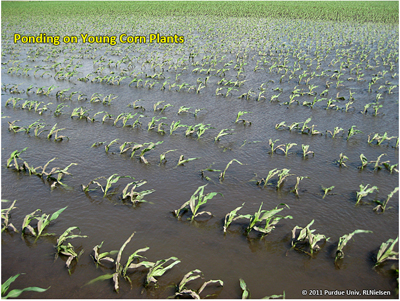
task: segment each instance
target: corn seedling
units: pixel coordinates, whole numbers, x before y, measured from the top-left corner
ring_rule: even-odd
[[[82,188],[84,192],[88,192],[96,189],[91,189],[88,187],[92,184],[96,184],[102,191],[104,193],[103,196],[104,197],[107,195],[108,191],[111,187],[111,185],[117,183],[119,179],[124,178],[129,178],[134,179],[133,177],[129,176],[118,176],[118,174],[114,174],[109,177],[110,178],[100,177],[96,178],[88,183],[88,185],[82,185]],[[98,181],[100,179],[106,179],[106,184],[104,188],[103,187]]]
[[[333,131],[334,132],[332,132],[328,130],[327,129],[327,133],[329,133],[333,136],[330,138],[333,138],[339,133],[344,130],[342,129],[344,128],[335,127]]]
[[[307,226],[303,228],[298,226],[295,226],[292,231],[292,239],[291,246],[292,244],[292,249],[296,249],[301,251],[313,257],[313,253],[319,250],[320,250],[320,246],[317,244],[324,239],[326,243],[329,239],[325,235],[319,234],[312,234],[316,231],[314,230],[310,230],[310,226],[314,223],[313,219]],[[298,248],[298,245],[302,246],[303,245],[308,245],[309,247],[309,252],[308,252],[302,248]],[[297,230],[301,230],[300,231],[297,235]]]
[[[138,203],[147,202],[147,201],[143,199],[143,197],[152,193],[156,190],[153,189],[144,191],[137,192],[139,191],[135,191],[136,188],[141,186],[147,183],[147,181],[143,181],[139,182],[132,182],[127,184],[123,191],[122,195],[122,199],[124,200],[129,198],[133,205],[135,205]],[[128,192],[128,188],[133,184],[132,188],[131,188],[130,192]]]
[[[269,172],[266,178],[264,179],[259,180],[257,183],[257,185],[261,184],[262,181],[264,181],[264,187],[263,185],[264,189],[267,185],[271,185],[272,184],[268,184],[268,181],[273,177],[278,174],[282,170],[279,170],[275,168],[275,169],[269,171]]]
[[[60,104],[59,104],[55,110],[53,114],[55,114],[53,115],[57,117],[60,116],[62,113],[62,109],[65,107],[69,107],[68,105]]]
[[[349,140],[349,138],[356,134],[360,133],[364,133],[363,132],[355,129],[356,127],[354,124],[348,131],[348,135],[347,140]]]
[[[189,296],[194,299],[201,299],[200,295],[205,288],[208,284],[217,283],[221,286],[223,286],[223,281],[221,280],[211,280],[204,282],[202,286],[197,290],[190,289],[186,287],[187,283],[196,279],[200,278],[202,273],[200,270],[196,269],[191,271],[184,275],[184,276],[178,285],[177,284],[175,295],[171,297],[177,298],[175,297],[185,297]],[[206,296],[205,298],[206,298],[210,296]]]
[[[321,186],[321,187],[324,192],[324,194],[322,198],[323,200],[327,194],[335,188],[335,186],[333,186],[326,188],[323,186]]]
[[[60,140],[62,140],[64,138],[69,138],[65,136],[62,136],[58,137],[58,132],[64,130],[65,128],[60,129],[56,129],[57,123],[50,129],[48,136],[47,134],[47,139],[50,139],[54,134],[55,136],[55,141]]]
[[[158,122],[163,119],[167,119],[167,117],[161,117],[158,119],[156,119],[155,115],[150,122],[148,124],[148,131],[152,130],[152,129],[156,128],[156,127],[155,123]]]
[[[339,164],[340,167],[345,166],[343,167],[347,167],[345,163],[348,159],[348,157],[344,155],[342,154],[344,153],[340,153],[339,158],[339,160],[335,162],[338,164]]]
[[[303,156],[304,159],[307,156],[312,154],[314,157],[314,152],[312,151],[308,151],[309,147],[309,145],[306,145],[302,144]]]
[[[89,119],[89,113],[90,109],[87,109],[83,107],[77,107],[79,108],[74,108],[72,113],[71,114],[71,118],[75,117],[76,116],[80,118],[78,119],[83,119],[83,118],[87,120]]]
[[[14,166],[17,171],[21,170],[20,169],[20,165],[19,167],[17,159],[20,159],[20,155],[29,147],[27,147],[20,151],[16,150],[15,151],[11,153],[10,157],[7,161],[7,168]],[[15,164],[11,164],[12,160],[14,163]]]
[[[214,139],[214,142],[219,141],[221,137],[228,135],[232,135],[234,133],[232,132],[226,132],[230,130],[230,131],[234,131],[234,129],[222,129],[219,133]]]
[[[119,290],[119,277],[121,276],[125,279],[132,285],[131,281],[127,274],[128,269],[138,268],[142,266],[149,268],[154,265],[154,263],[145,261],[134,263],[141,258],[146,258],[143,256],[138,254],[138,253],[147,251],[150,248],[146,247],[141,249],[136,250],[133,254],[130,255],[125,265],[121,264],[122,253],[126,246],[131,240],[135,233],[135,231],[124,243],[121,247],[119,251],[114,250],[114,251],[107,252],[98,255],[98,250],[102,245],[97,246],[93,249],[95,252],[95,257],[93,257],[97,265],[102,260],[106,260],[115,264],[115,272],[113,273],[105,274],[94,279],[85,284],[85,286],[95,283],[95,282],[110,279],[112,278],[114,283],[114,289],[118,294]],[[118,256],[114,259],[110,257],[105,257],[105,256],[116,254]],[[99,257],[96,258],[96,253]]]
[[[75,234],[71,233],[76,229],[81,230],[77,227],[69,227],[57,240],[57,245],[54,247],[57,249],[56,258],[57,258],[59,253],[60,254],[64,255],[69,257],[68,258],[66,262],[66,266],[69,270],[70,264],[71,264],[73,259],[74,259],[78,260],[81,255],[83,254],[84,250],[81,250],[79,254],[75,252],[74,248],[72,244],[68,242],[68,244],[64,244],[66,240],[76,238],[85,238],[88,236],[84,235]]]
[[[397,164],[390,165],[388,162],[384,162],[382,163],[385,168],[391,173],[393,173],[393,171],[399,172],[398,169],[395,168],[399,165]]]
[[[244,218],[249,220],[249,224],[246,229],[247,236],[252,230],[255,230],[262,233],[262,237],[263,236],[269,233],[275,229],[275,225],[282,219],[292,219],[292,216],[287,216],[275,215],[284,209],[284,207],[278,209],[278,205],[275,209],[269,211],[265,210],[261,210],[263,203],[260,204],[259,210],[252,215],[250,214],[245,215],[241,215],[237,218]],[[282,203],[281,205],[286,207],[290,209],[288,205]],[[262,226],[261,225],[264,220],[266,225]]]
[[[399,191],[399,187],[397,187],[390,193],[389,193],[386,200],[382,202],[377,200],[373,201],[379,204],[373,209],[375,212],[379,212],[379,211],[383,213],[386,209],[386,207],[389,201],[393,196],[393,195]],[[390,206],[388,209],[391,208]]]
[[[181,121],[180,120],[176,122],[174,121],[172,122],[170,126],[170,135],[180,127],[187,127],[187,125],[180,124]]]
[[[279,149],[283,151],[286,157],[288,154],[288,152],[292,147],[298,145],[295,143],[286,143],[285,145],[281,145],[277,146],[277,149]],[[282,147],[285,146],[285,149]]]
[[[335,254],[336,254],[335,259],[335,265],[337,261],[344,258],[344,254],[343,249],[346,245],[351,239],[355,234],[366,233],[373,233],[372,231],[368,230],[358,230],[360,229],[356,230],[351,233],[341,236],[339,239],[338,245]]]
[[[305,179],[309,179],[309,177],[305,176],[300,176],[296,177],[296,182],[295,187],[290,191],[296,194],[297,196],[299,195],[298,192],[298,187],[301,180]]]
[[[285,145],[282,144],[275,147],[275,143],[280,140],[278,139],[274,140],[274,141],[271,139],[269,139],[269,145],[271,149],[270,153],[271,152],[272,155],[279,147],[279,149]]]
[[[190,200],[184,203],[179,209],[175,210],[174,211],[175,215],[179,220],[183,214],[190,209],[192,216],[192,217],[187,219],[193,221],[196,217],[203,214],[208,214],[206,215],[212,216],[211,212],[205,211],[198,212],[199,208],[203,205],[207,203],[207,201],[211,200],[215,195],[219,194],[222,196],[224,196],[220,193],[215,192],[211,192],[206,195],[204,195],[204,189],[208,184],[202,186],[201,187],[200,185],[190,198]]]
[[[242,293],[242,299],[250,299],[251,297],[250,291],[249,291],[245,282],[243,279],[239,279],[239,283],[241,288],[243,292]],[[275,299],[280,298],[285,299],[285,292],[284,290],[282,295],[276,295],[266,296],[261,299]]]
[[[111,146],[111,144],[112,146],[115,142],[116,144],[119,139],[117,138],[113,140],[109,143],[110,144],[105,145],[105,152],[108,153],[109,149]],[[92,147],[94,146],[93,144]]]
[[[18,207],[15,207],[16,200],[15,199],[9,208],[7,208],[1,209],[2,228],[1,231],[2,232],[6,231],[4,230],[12,229],[13,231],[18,233],[17,229],[16,228],[13,224],[9,222],[10,218],[10,211],[17,208]],[[1,200],[2,204],[4,202],[9,202],[6,200]]]
[[[378,156],[376,161],[371,161],[368,163],[375,163],[374,168],[374,170],[378,170],[382,168],[380,165],[382,162],[382,164],[391,162],[389,161],[381,162],[380,160],[382,156],[384,156],[387,154],[382,154]]]
[[[166,158],[166,154],[173,151],[176,151],[177,149],[173,150],[169,150],[161,154],[160,155],[160,166],[163,161],[165,162],[163,163],[167,162]]]
[[[239,111],[237,114],[237,116],[235,122],[235,123],[239,123],[237,122],[242,121],[244,124],[249,123],[251,124],[252,123],[243,119],[238,119],[245,114],[252,113],[252,112],[243,111]]]
[[[369,188],[368,189],[369,184],[365,185],[361,184],[360,183],[359,188],[361,190],[356,192],[357,199],[356,206],[361,200],[361,199],[369,194],[373,193],[375,191],[379,191],[378,187],[377,186],[373,186]]]
[[[227,229],[232,222],[242,217],[240,216],[238,216],[237,213],[244,205],[245,203],[242,204],[242,205],[233,210],[227,214],[226,215],[224,220],[224,224],[223,229],[225,234],[227,230]]]
[[[360,169],[364,169],[369,163],[367,158],[362,154],[360,154],[361,166],[357,167]]]
[[[21,274],[17,274],[17,275],[11,277],[4,282],[1,286],[1,298],[3,299],[14,298],[18,298],[22,293],[26,291],[37,292],[43,292],[47,291],[50,287],[46,289],[37,287],[29,287],[22,289],[15,289],[11,290],[7,295],[7,292],[10,286]]]
[[[144,158],[144,154],[149,151],[153,149],[158,145],[163,143],[163,141],[159,141],[155,143],[152,142],[143,144],[143,145],[148,144],[148,146],[144,148],[141,152],[139,156],[143,163],[148,164],[149,164],[147,160]]]
[[[395,239],[390,239],[386,242],[382,243],[378,252],[376,264],[375,263],[374,268],[383,263],[384,261],[389,260],[399,260],[399,258],[397,257],[399,253],[394,251],[393,250],[398,241],[398,237],[394,240]]]
[[[146,287],[151,283],[152,283],[156,284],[158,280],[154,277],[160,277],[165,274],[166,270],[167,271],[177,264],[181,262],[180,261],[179,259],[175,257],[169,257],[171,258],[159,260],[153,264],[152,265],[149,270],[147,276],[146,274],[145,287]],[[163,265],[171,259],[172,263],[165,267]]]
[[[275,129],[278,129],[282,127],[286,127],[287,126],[285,122],[286,121],[282,121],[281,123],[275,125]]]
[[[100,245],[96,245],[93,249],[94,254],[92,255],[91,253],[91,256],[95,262],[97,268],[99,265],[103,266],[102,261],[114,262],[114,259],[108,256],[113,255],[118,253],[118,250],[113,250],[109,252],[107,252],[99,253],[104,241],[102,241]]]
[[[235,159],[232,159],[226,166],[224,170],[220,175],[219,177],[221,182],[222,181],[223,181],[225,177],[225,174],[228,168],[234,161],[240,164],[240,165],[244,165],[242,163]]]

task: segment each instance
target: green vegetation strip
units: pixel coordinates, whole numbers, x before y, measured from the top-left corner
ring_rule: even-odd
[[[27,15],[42,18],[54,18],[91,15],[96,16],[103,15],[109,15],[110,11],[116,16],[122,17],[135,15],[148,16],[197,16],[202,15],[218,17],[245,17],[268,18],[282,18],[345,22],[353,22],[364,23],[368,22],[392,24],[399,22],[399,1],[347,1],[343,2],[331,1],[327,2],[307,1],[271,1],[244,1],[232,2],[222,1],[215,2],[181,1],[177,2],[169,1],[155,1],[147,2],[143,1],[133,2],[89,2],[85,1],[79,2],[51,2],[2,2],[2,9],[3,22],[15,17],[24,19]]]

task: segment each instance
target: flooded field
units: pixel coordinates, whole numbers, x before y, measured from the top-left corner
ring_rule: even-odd
[[[346,298],[392,298],[398,295],[398,260],[378,262],[377,255],[382,243],[398,238],[399,216],[398,188],[399,58],[398,25],[393,23],[336,21],[282,17],[278,19],[257,16],[149,15],[128,6],[126,14],[109,4],[103,8],[76,2],[76,12],[49,3],[33,17],[27,15],[32,7],[2,2],[2,115],[1,124],[2,200],[2,209],[8,208],[16,200],[9,219],[19,233],[3,223],[2,242],[2,281],[23,272],[9,289],[35,286],[49,289],[43,293],[23,292],[22,298],[165,298],[180,294],[177,286],[187,272],[199,269],[203,277],[190,282],[186,286],[191,293],[218,298],[239,298],[244,294],[238,279],[244,279],[252,298],[279,295],[289,298],[314,298],[301,291],[322,290],[321,298],[335,298],[323,290],[390,291],[390,296],[346,294]],[[25,36],[56,36],[77,35],[80,43],[55,45],[14,42],[15,33]],[[121,43],[118,38],[123,32],[128,36],[175,35],[184,37],[184,43]],[[85,236],[66,240],[62,246],[73,245],[75,254],[68,269],[68,256],[57,253],[58,238],[70,227],[80,227],[70,233]],[[355,234],[343,248],[344,258],[335,260],[339,238],[358,229],[373,231]],[[82,42],[80,33],[92,36],[117,36],[117,44]],[[38,235],[38,220],[44,213],[49,215],[65,207],[64,211]],[[108,255],[115,261],[96,264],[94,248],[102,243],[100,253],[121,250]],[[168,271],[149,280],[160,260],[170,258],[164,267],[177,262]],[[304,228],[311,223],[304,240],[296,230],[294,239],[291,232],[295,226]],[[143,265],[128,267],[127,262],[130,255],[146,247],[132,262]],[[25,217],[32,213],[31,227],[22,228]],[[207,280],[222,280],[210,284],[201,292],[200,286]],[[226,215],[239,207],[228,224]],[[118,279],[119,289],[117,294],[113,277]],[[207,194],[206,203],[196,206]],[[88,283],[104,274],[104,279]],[[195,194],[202,185],[205,192]]]

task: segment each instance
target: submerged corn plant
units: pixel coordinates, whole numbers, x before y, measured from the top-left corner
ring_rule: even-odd
[[[354,129],[357,127],[354,124],[348,131],[348,135],[347,140],[349,140],[349,138],[356,134],[360,133],[364,133],[362,131]]]
[[[337,261],[344,258],[344,254],[343,249],[346,245],[351,239],[355,234],[366,233],[373,233],[372,231],[368,230],[358,230],[360,229],[356,230],[351,233],[341,236],[339,239],[338,245],[335,254],[335,265]]]
[[[57,248],[56,259],[60,253],[61,254],[63,255],[68,256],[68,258],[66,262],[66,267],[69,269],[73,259],[74,259],[78,260],[81,255],[83,254],[84,250],[82,249],[79,254],[77,253],[76,252],[72,244],[68,242],[68,244],[65,244],[66,240],[76,238],[84,238],[88,237],[86,235],[72,234],[72,232],[76,229],[78,229],[80,234],[80,230],[78,227],[74,226],[75,227],[69,227],[57,240],[57,245],[55,246],[56,250]]]
[[[234,130],[235,129],[222,129],[219,133],[214,139],[214,142],[219,141],[221,137],[228,135],[232,135]],[[228,132],[229,130],[233,132]]]
[[[184,155],[181,155],[179,158],[177,166],[179,166],[184,165],[184,164],[194,160],[200,159],[200,157],[196,158],[192,158],[184,159]]]
[[[383,263],[384,261],[389,260],[399,260],[398,255],[400,254],[397,252],[393,251],[394,247],[397,243],[398,241],[398,237],[395,239],[390,239],[386,242],[382,243],[378,252],[376,260],[376,265],[375,263],[374,268]]]
[[[60,209],[52,214],[51,216],[47,214],[43,213],[41,216],[35,217],[35,213],[42,210],[38,209],[31,214],[27,215],[23,221],[22,230],[23,235],[27,229],[30,233],[30,234],[36,237],[35,242],[41,236],[53,236],[57,234],[53,233],[43,233],[44,229],[54,220],[58,218],[58,217],[68,206],[65,207]],[[37,221],[37,228],[35,232],[34,228],[29,224],[34,217]]]
[[[7,208],[1,209],[1,211],[2,227],[1,232],[3,232],[6,230],[12,229],[14,232],[18,232],[16,228],[13,224],[9,222],[10,218],[10,211],[17,208],[18,207],[15,207],[16,200],[15,199],[9,208]],[[7,200],[1,200],[2,203],[7,202],[9,201]]]
[[[244,125],[245,124],[247,123],[251,124],[251,122],[244,120],[246,119],[241,119],[239,118],[245,114],[252,113],[252,112],[243,111],[239,111],[237,114],[237,116],[235,122],[235,123],[239,123],[237,122],[242,121]]]
[[[154,192],[155,191],[154,189],[142,191],[135,191],[135,189],[147,183],[147,181],[141,181],[139,182],[132,182],[127,184],[122,193],[122,199],[124,200],[129,199],[132,203],[134,205],[139,204],[137,203],[148,202],[142,198],[145,198],[143,197],[150,194]],[[128,193],[128,190],[131,185],[133,185],[130,190]]]
[[[154,278],[156,277],[160,277],[163,275],[170,269],[177,264],[181,262],[179,259],[175,257],[170,257],[170,258],[159,260],[154,263],[151,263],[151,266],[146,276],[145,284],[145,288],[146,287],[152,283],[157,284],[158,279]],[[172,261],[173,262],[164,267],[163,265],[168,261]]]
[[[178,219],[180,219],[182,215],[186,212],[190,210],[192,217],[187,219],[193,221],[196,217],[203,214],[208,214],[206,215],[212,216],[211,212],[205,211],[198,212],[199,208],[203,205],[205,204],[215,196],[219,193],[222,197],[223,195],[221,193],[215,192],[211,192],[206,195],[204,195],[204,188],[209,184],[205,184],[207,185],[199,186],[197,189],[191,196],[189,201],[185,202],[179,209],[173,211],[175,215]]]
[[[11,290],[7,295],[7,292],[10,286],[21,274],[17,274],[17,275],[11,277],[4,282],[1,286],[1,298],[3,299],[14,298],[18,298],[22,293],[26,291],[37,292],[43,292],[47,291],[50,287],[46,289],[37,287],[29,287],[22,289],[15,289]]]
[[[357,200],[356,205],[358,205],[362,198],[368,195],[369,194],[373,193],[375,191],[379,191],[379,190],[377,186],[373,186],[369,188],[368,187],[370,184],[365,185],[365,186],[362,184],[360,184],[359,187],[360,190],[356,192]]]
[[[285,169],[280,170],[278,176],[278,180],[276,188],[279,189],[283,183],[286,178],[295,174],[289,174],[290,170],[290,169],[283,168]]]
[[[92,184],[96,184],[101,189],[104,194],[103,193],[103,197],[106,197],[108,193],[108,191],[111,187],[113,183],[114,184],[117,183],[119,179],[123,178],[127,178],[134,179],[133,177],[129,176],[118,176],[118,174],[114,174],[107,178],[103,176],[96,178],[95,179],[90,181],[87,185],[83,185],[82,183],[82,188],[84,192],[87,192],[92,191],[97,189],[91,189],[88,187]],[[106,179],[106,184],[103,189],[103,186],[97,181],[100,179]]]
[[[172,152],[178,150],[177,149],[173,150],[169,150],[161,154],[160,155],[160,166],[162,162],[166,163],[167,162],[166,155],[167,153]]]
[[[200,295],[207,285],[214,283],[218,283],[221,286],[223,286],[223,281],[221,280],[210,280],[203,283],[197,290],[191,289],[186,287],[187,283],[196,279],[201,278],[202,274],[201,270],[197,269],[191,271],[184,275],[184,276],[178,285],[177,284],[175,295],[170,297],[190,297],[194,299],[201,299]],[[205,298],[209,297],[211,295],[207,295]]]
[[[223,228],[225,234],[227,230],[227,229],[232,222],[242,217],[237,214],[237,213],[244,205],[245,203],[242,204],[242,205],[233,210],[227,214],[226,215],[224,220],[224,224]]]
[[[292,240],[291,244],[293,249],[299,250],[313,257],[313,253],[321,249],[318,243],[324,239],[326,243],[329,239],[325,235],[319,234],[314,234],[315,230],[310,230],[311,225],[315,222],[312,220],[307,226],[303,228],[298,226],[295,226],[292,231]],[[303,247],[308,246],[309,251]],[[296,230],[300,230],[299,234]]]
[[[240,278],[239,281],[240,286],[243,292],[242,293],[242,299],[250,299],[251,297],[250,291],[248,290],[247,285],[244,280]],[[285,292],[284,290],[282,295],[276,295],[266,296],[261,299],[276,299],[280,298],[285,299]]]
[[[16,150],[13,152],[11,154],[8,160],[7,161],[7,168],[14,166],[17,171],[21,170],[22,166],[21,168],[19,164],[18,163],[18,159],[20,159],[20,155],[29,147],[25,147],[24,149],[20,151]],[[11,164],[11,162],[14,162],[14,164]]]
[[[224,170],[220,175],[220,181],[223,181],[225,177],[225,174],[228,168],[233,162],[237,162],[238,163],[241,165],[244,165],[241,162],[235,159],[232,159],[226,166]]]
[[[314,152],[312,151],[307,150],[309,149],[309,145],[306,145],[302,144],[303,156],[304,160],[306,157],[307,156],[312,154],[314,157]]]
[[[287,156],[289,151],[292,147],[298,145],[295,143],[286,143],[285,145],[281,145],[277,146],[277,149],[279,149],[283,151],[285,155],[286,156]],[[285,146],[285,148],[282,147]]]
[[[300,181],[304,179],[311,179],[307,176],[297,176],[296,178],[296,182],[295,187],[290,191],[292,192],[298,196],[299,196],[298,190]]]
[[[266,210],[261,210],[263,203],[260,204],[259,210],[252,215],[250,214],[245,215],[241,215],[237,218],[244,218],[249,220],[249,223],[246,229],[247,236],[252,230],[254,230],[262,233],[262,237],[268,234],[275,229],[275,225],[282,219],[292,219],[293,217],[289,215],[287,216],[275,215],[286,207],[290,209],[288,205],[283,203],[279,204],[284,208],[278,208],[278,206],[274,209],[268,211]],[[262,224],[265,220],[265,224],[263,227]]]
[[[109,262],[114,263],[115,267],[115,272],[102,275],[92,280],[85,284],[85,286],[95,283],[95,282],[110,279],[112,278],[114,283],[114,290],[118,293],[120,288],[119,281],[119,277],[122,277],[126,280],[132,285],[131,281],[127,274],[129,269],[135,269],[143,266],[144,267],[149,268],[155,264],[147,261],[139,261],[141,258],[147,258],[137,253],[148,251],[149,247],[142,248],[137,250],[129,256],[127,261],[124,266],[121,262],[123,252],[128,243],[130,242],[135,233],[134,231],[130,237],[126,240],[119,250],[119,251],[114,250],[109,252],[98,254],[98,252],[101,247],[103,243],[97,246],[93,249],[95,253],[93,258],[96,264],[100,264],[101,260],[105,260]],[[107,256],[117,254],[117,256],[115,259]]]
[[[387,205],[389,201],[393,196],[393,195],[399,191],[399,187],[397,187],[390,193],[389,193],[385,201],[381,202],[383,201],[375,200],[374,202],[379,204],[373,209],[373,210],[377,212],[385,212],[386,208]],[[390,206],[388,209],[391,208]]]
[[[342,154],[344,153],[340,153],[339,158],[339,160],[335,162],[338,164],[339,164],[340,167],[345,166],[343,167],[347,167],[345,163],[348,159],[348,157],[344,155]]]
[[[324,192],[324,194],[322,198],[323,200],[327,194],[335,188],[335,186],[331,186],[326,188],[327,187],[321,186],[321,187]]]

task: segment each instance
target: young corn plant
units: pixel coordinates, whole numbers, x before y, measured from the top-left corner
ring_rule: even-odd
[[[364,154],[360,154],[361,166],[357,167],[362,170],[363,169],[369,164],[368,160],[365,156]]]
[[[66,262],[66,267],[69,269],[73,259],[74,259],[78,260],[81,255],[83,254],[84,250],[82,249],[79,254],[77,253],[76,252],[72,244],[68,242],[68,244],[65,244],[66,240],[76,238],[84,238],[88,237],[86,235],[72,234],[75,229],[81,230],[77,227],[69,227],[57,240],[57,245],[54,247],[57,249],[56,258],[57,258],[59,254],[63,255],[68,256],[68,258]]]
[[[175,215],[178,219],[181,219],[181,216],[186,212],[190,210],[192,217],[187,219],[193,221],[196,217],[203,214],[208,214],[206,215],[212,216],[211,212],[205,211],[198,212],[198,211],[200,207],[201,206],[205,204],[215,196],[219,193],[222,197],[223,195],[221,193],[215,192],[211,192],[206,195],[204,195],[204,189],[208,184],[202,186],[201,187],[200,185],[190,198],[190,200],[186,202],[178,209],[173,211]]]
[[[135,269],[143,266],[144,267],[149,268],[155,264],[151,262],[145,261],[138,262],[141,258],[145,258],[144,256],[137,254],[146,251],[150,248],[148,247],[143,248],[137,250],[129,256],[127,261],[124,266],[121,262],[122,254],[126,246],[131,240],[135,233],[134,231],[131,236],[127,239],[121,247],[119,251],[113,250],[115,251],[106,252],[98,255],[98,251],[102,244],[102,242],[100,246],[95,246],[94,250],[95,252],[94,259],[96,264],[99,264],[101,260],[106,260],[115,264],[115,272],[102,275],[92,280],[85,284],[85,286],[95,283],[95,282],[110,279],[112,278],[114,283],[114,290],[118,293],[120,288],[119,281],[119,277],[122,277],[126,280],[132,285],[131,281],[127,274],[129,269]],[[112,255],[117,254],[117,258],[106,257],[104,256]]]
[[[129,199],[129,200],[133,205],[134,206],[139,203],[147,202],[148,201],[144,200],[144,196],[148,195],[154,192],[155,191],[154,189],[142,191],[139,192],[134,190],[137,188],[147,183],[147,181],[142,181],[140,182],[132,182],[127,184],[122,193],[122,199],[124,200]],[[133,185],[130,191],[128,193],[128,190],[131,185]]]
[[[288,205],[283,203],[279,205],[286,206],[282,208],[277,207],[269,211],[265,210],[261,210],[263,203],[260,204],[259,210],[252,215],[250,214],[244,215],[240,215],[239,218],[244,218],[249,220],[249,224],[246,229],[247,236],[253,230],[257,231],[262,233],[262,237],[268,234],[275,229],[275,225],[282,219],[292,219],[293,217],[289,215],[287,216],[275,215],[283,210],[285,207],[289,208],[290,209]],[[265,221],[265,226],[260,225]]]
[[[276,168],[274,169],[269,171],[269,172],[266,178],[264,179],[260,179],[257,183],[257,185],[260,185],[264,180],[264,187],[263,185],[264,189],[267,185],[271,185],[272,184],[268,183],[269,180],[276,175],[280,173],[281,170],[279,170]]]
[[[249,123],[251,126],[251,122],[247,121],[243,119],[241,119],[239,118],[245,114],[252,113],[252,112],[243,111],[239,111],[237,114],[237,116],[235,122],[235,123],[239,123],[237,122],[242,121],[243,123],[244,124]]]
[[[325,235],[319,234],[314,234],[315,230],[310,230],[311,225],[315,222],[312,220],[307,226],[303,228],[298,226],[295,226],[292,231],[292,240],[291,244],[293,249],[299,250],[311,256],[317,251],[321,248],[317,243],[325,239],[325,242],[329,241],[329,236],[328,239]],[[296,230],[300,230],[299,234]]]
[[[240,165],[244,165],[242,163],[235,159],[232,159],[226,166],[223,172],[221,173],[219,179],[220,177],[220,181],[223,181],[225,178],[225,174],[229,166],[234,162],[236,162],[240,164]]]
[[[378,252],[377,256],[376,263],[373,268],[377,267],[385,261],[388,260],[399,260],[398,255],[400,254],[397,252],[393,251],[394,247],[397,243],[398,241],[398,237],[395,239],[390,239],[386,242],[382,243]]]
[[[184,164],[194,160],[200,159],[200,157],[196,158],[192,158],[184,159],[184,155],[181,155],[179,158],[178,163],[176,167],[179,166],[184,165]]]
[[[397,187],[390,193],[389,193],[386,200],[382,202],[378,200],[373,201],[379,204],[373,209],[376,212],[381,212],[381,213],[385,212],[386,208],[387,205],[389,201],[393,196],[393,195],[399,191],[399,187]],[[390,206],[388,209],[391,208]]]
[[[183,297],[183,298],[188,297],[190,297],[194,299],[201,299],[200,295],[207,285],[214,283],[218,283],[221,286],[223,286],[223,281],[221,280],[210,280],[203,283],[203,285],[196,290],[187,288],[186,286],[188,282],[192,281],[201,277],[202,273],[200,269],[196,269],[191,271],[184,275],[184,276],[178,285],[177,284],[175,295],[170,297],[172,298]],[[204,298],[211,296],[209,295]]]
[[[250,299],[251,297],[250,291],[248,290],[247,285],[243,279],[239,279],[240,286],[243,292],[242,293],[242,299]],[[266,296],[261,299],[276,299],[280,298],[285,299],[285,292],[284,290],[282,295],[276,295]]]
[[[159,141],[155,143],[151,142],[143,144],[144,147],[144,145],[148,145],[148,146],[144,148],[141,152],[139,156],[142,162],[146,164],[150,164],[144,156],[145,153],[153,149],[158,145],[163,143],[163,141]]]
[[[347,167],[345,163],[348,159],[348,157],[344,155],[342,154],[344,153],[340,153],[339,158],[339,160],[335,162],[338,164],[339,164],[340,167],[345,166],[343,167]]]
[[[14,166],[17,171],[19,171],[23,169],[23,167],[18,164],[18,159],[20,159],[20,155],[29,147],[27,147],[20,151],[16,150],[15,151],[11,153],[10,157],[7,161],[7,168]],[[10,163],[13,162],[14,162],[14,164]]]
[[[277,187],[275,188],[279,189],[283,183],[286,178],[295,174],[289,174],[290,170],[291,169],[287,169],[285,168],[281,170],[280,169],[278,176],[278,178]]]
[[[311,179],[307,176],[299,176],[297,177],[296,178],[296,182],[295,187],[290,191],[292,192],[298,196],[299,196],[298,189],[300,181],[304,179]]]
[[[147,287],[152,283],[157,284],[158,279],[154,278],[156,277],[160,277],[163,275],[170,269],[181,261],[179,259],[175,257],[170,257],[170,258],[159,260],[154,263],[152,263],[151,268],[150,266],[147,276],[146,274],[145,287]],[[164,267],[163,265],[168,261],[172,261],[173,262]]]
[[[305,157],[312,154],[314,157],[314,152],[312,151],[307,150],[309,149],[309,145],[306,145],[302,144],[303,158],[303,159],[307,158]]]
[[[106,197],[110,188],[111,188],[112,184],[113,184],[117,183],[119,179],[124,178],[129,178],[134,180],[134,178],[130,176],[118,176],[118,174],[114,174],[109,177],[110,178],[100,177],[96,178],[88,183],[88,185],[82,185],[82,188],[84,192],[87,192],[95,190],[96,189],[91,189],[88,187],[92,184],[96,184],[101,189],[104,194],[103,193],[103,197]],[[106,184],[104,188],[103,187],[98,181],[100,179],[106,179]]]
[[[14,298],[18,298],[22,293],[26,291],[37,292],[43,292],[47,291],[50,287],[46,289],[38,287],[29,287],[22,289],[15,289],[11,290],[7,295],[7,292],[10,286],[21,274],[17,274],[17,275],[11,277],[4,282],[1,286],[1,298],[3,299]]]
[[[324,192],[324,194],[322,198],[323,200],[327,194],[335,188],[335,186],[328,187],[326,188],[323,186],[321,186],[321,187]]]
[[[232,135],[234,130],[235,129],[222,129],[219,133],[214,139],[214,142],[219,141],[221,137],[228,135]],[[233,132],[228,132],[228,131],[232,131]]]
[[[174,121],[172,122],[170,126],[170,135],[180,127],[187,127],[187,125],[180,124],[181,121],[180,120],[176,122]]]
[[[35,243],[40,236],[53,236],[57,234],[53,233],[43,233],[43,230],[54,220],[58,218],[58,216],[69,206],[65,206],[67,207],[62,208],[55,212],[50,216],[50,215],[43,213],[41,217],[36,217],[34,218],[38,221],[37,224],[37,232],[35,231],[31,225],[29,225],[37,210],[32,214],[34,215],[27,215],[24,220],[22,227],[23,234],[25,229],[28,229],[32,235],[36,236]]]
[[[331,134],[333,136],[330,138],[333,138],[342,131],[343,131],[343,128],[335,127],[333,131],[334,132],[332,132],[328,130],[326,132]]]
[[[224,224],[223,229],[225,234],[227,230],[227,229],[233,221],[237,220],[238,219],[242,217],[237,214],[237,213],[244,205],[245,203],[242,204],[242,205],[233,210],[227,214],[226,215],[224,220]]]
[[[298,145],[295,143],[286,143],[285,145],[281,145],[277,146],[277,149],[279,149],[283,151],[285,155],[286,156],[287,156],[289,151],[292,147]],[[285,148],[282,147],[285,146]]]
[[[18,208],[16,207],[15,206],[16,201],[15,199],[9,208],[7,208],[1,209],[1,211],[2,227],[1,232],[3,232],[10,229],[17,233],[18,233],[18,231],[15,226],[11,223],[9,221],[11,216],[10,215],[11,210]],[[1,200],[2,203],[7,202],[9,202],[6,200]]]
[[[172,152],[178,150],[176,149],[174,150],[169,150],[161,154],[160,155],[160,166],[163,162],[165,163],[167,162],[166,155],[167,153]]]
[[[351,239],[355,234],[366,233],[373,233],[372,231],[368,230],[363,230],[357,229],[359,230],[356,230],[351,233],[341,236],[339,239],[338,245],[335,254],[335,265],[338,266],[337,263],[337,261],[344,258],[344,254],[343,249],[346,245]]]
[[[114,255],[118,253],[118,250],[114,250],[107,252],[100,253],[100,250],[104,242],[103,240],[100,245],[96,245],[93,249],[94,254],[92,255],[93,254],[89,255],[92,257],[96,264],[96,267],[100,266],[104,266],[103,265],[102,261],[114,262],[114,259],[108,256],[113,255]]]
[[[369,184],[365,185],[361,184],[360,183],[359,188],[361,190],[356,192],[357,200],[356,205],[358,205],[362,198],[368,195],[369,194],[373,193],[375,191],[379,191],[378,187],[377,186],[373,186],[369,188],[368,189]]]
[[[354,136],[354,135],[359,133],[363,133],[364,132],[355,129],[356,127],[354,124],[348,131],[348,136],[346,140],[349,140],[350,137]]]

